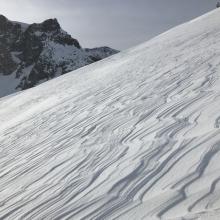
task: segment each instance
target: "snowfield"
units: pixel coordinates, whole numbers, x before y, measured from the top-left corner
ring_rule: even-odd
[[[177,27],[141,45],[101,61],[42,84],[35,88],[0,99],[0,219],[18,220],[31,219],[41,220],[76,219],[96,219],[101,220],[112,219],[137,220],[141,219],[152,220],[220,220],[220,10],[218,9],[195,20]]]

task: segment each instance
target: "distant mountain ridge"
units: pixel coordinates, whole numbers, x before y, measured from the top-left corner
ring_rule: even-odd
[[[92,63],[117,53],[119,51],[107,47],[103,47],[91,49],[83,49],[78,41],[62,29],[57,19],[48,19],[41,23],[27,24],[11,21],[4,16],[0,14],[0,97],[7,95],[16,91],[23,90],[34,86],[42,82],[63,74]]]

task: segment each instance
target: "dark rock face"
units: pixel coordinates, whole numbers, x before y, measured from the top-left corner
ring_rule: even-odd
[[[42,82],[84,66],[105,58],[118,52],[119,51],[106,47],[97,48],[91,49],[83,49],[77,40],[73,38],[60,27],[60,25],[56,19],[49,19],[39,24],[34,23],[30,25],[11,21],[2,15],[0,15],[0,75],[9,75],[14,74],[19,83],[17,85],[15,89],[22,90],[32,87]]]
[[[0,72],[4,74],[4,75],[8,75],[12,73],[12,72],[16,70],[17,66],[15,62],[13,60],[9,50],[4,45],[0,45]]]

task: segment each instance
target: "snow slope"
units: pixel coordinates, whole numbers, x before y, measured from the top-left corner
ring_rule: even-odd
[[[177,27],[139,46],[45,83],[29,90],[0,99],[0,219],[56,219],[145,219],[149,220],[160,219],[166,220],[195,219],[209,220],[220,219],[220,67],[220,10],[218,9],[195,20]]]

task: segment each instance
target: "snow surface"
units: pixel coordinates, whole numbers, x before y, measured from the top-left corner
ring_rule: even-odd
[[[0,100],[0,219],[101,219],[143,219],[152,220],[156,219],[171,220],[196,219],[209,220],[220,219],[220,67],[220,10],[218,9],[193,21],[177,27],[141,45],[119,54],[42,84],[34,88]]]

